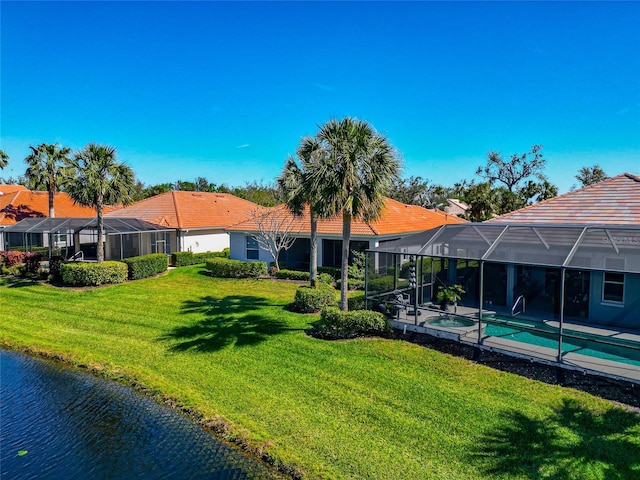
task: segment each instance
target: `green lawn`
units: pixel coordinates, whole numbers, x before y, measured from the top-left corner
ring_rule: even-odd
[[[162,277],[89,290],[69,290],[31,282],[0,279],[0,342],[8,347],[52,353],[76,364],[142,386],[199,416],[227,437],[269,454],[274,461],[291,467],[311,478],[444,479],[512,478],[517,479],[640,479],[640,416],[583,393],[522,378],[401,341],[376,339],[330,342],[308,337],[304,332],[317,317],[290,313],[284,307],[293,300],[296,285],[265,280],[226,280],[207,277],[200,266],[179,268]]]

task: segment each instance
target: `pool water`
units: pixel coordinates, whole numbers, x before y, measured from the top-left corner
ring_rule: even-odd
[[[473,320],[457,317],[451,315],[449,316],[443,316],[432,320],[428,320],[427,323],[434,326],[455,328],[460,327],[470,327],[477,323]]]
[[[640,345],[634,349],[620,345],[615,345],[595,342],[598,337],[592,336],[593,340],[574,338],[564,335],[562,345],[562,352],[571,352],[607,360],[633,365],[640,366]],[[489,319],[482,319],[485,324],[485,335],[503,338],[533,345],[554,349],[558,350],[558,341],[557,330],[542,324],[523,324],[523,330],[515,326],[494,323]],[[529,331],[525,328],[534,328],[549,331]]]

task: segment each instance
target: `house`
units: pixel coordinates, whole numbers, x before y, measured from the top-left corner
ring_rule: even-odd
[[[17,232],[2,234],[5,229],[27,218],[47,218],[49,214],[49,194],[45,191],[32,191],[21,185],[0,185],[0,250],[30,245],[48,247],[48,237],[39,233],[33,233],[27,237],[21,233]],[[65,218],[96,217],[96,209],[76,204],[67,193],[59,192],[54,196],[54,209],[56,217]],[[66,240],[60,237],[52,240],[58,243]],[[105,211],[110,211],[114,207],[105,207]]]
[[[177,251],[190,251],[194,252],[219,251],[230,246],[229,234],[224,230],[231,225],[247,218],[249,212],[259,208],[256,204],[229,194],[185,191],[170,191],[137,202],[133,204],[106,214],[104,218],[122,218],[133,217],[171,230],[165,250],[168,254]]]
[[[446,224],[466,223],[466,221],[438,210],[429,210],[416,205],[409,205],[387,198],[380,219],[372,221],[353,220],[351,224],[350,250],[364,251],[404,237],[410,234]],[[264,210],[278,217],[282,229],[285,225],[296,239],[292,247],[280,254],[280,262],[282,267],[304,270],[309,268],[310,256],[310,218],[308,205],[302,216],[296,217],[283,205]],[[273,260],[270,254],[259,246],[255,239],[260,230],[255,219],[249,219],[226,228],[230,235],[230,258],[241,260],[260,260],[268,263]],[[342,214],[329,219],[319,219],[317,224],[318,266],[340,267],[341,263],[342,233]]]
[[[453,198],[449,198],[447,201],[447,205],[444,209],[445,212],[452,215],[460,216],[464,216],[469,209],[470,208],[468,204],[458,199]]]
[[[381,246],[370,252],[370,265],[380,255],[396,257],[400,263],[416,262],[419,271],[417,285],[409,293],[418,305],[427,305],[436,299],[438,287],[459,283],[465,290],[462,301],[464,306],[512,315],[526,309],[526,315],[544,321],[567,321],[592,327],[640,331],[640,177],[626,173],[601,182],[510,213],[483,223],[448,225]],[[372,301],[387,294],[378,278],[392,274],[397,277],[394,286],[406,281],[395,271],[388,272],[382,267],[369,271],[367,296]]]
[[[538,203],[487,221],[493,223],[539,223],[567,225],[571,224],[640,225],[640,176],[624,173],[603,181]]]

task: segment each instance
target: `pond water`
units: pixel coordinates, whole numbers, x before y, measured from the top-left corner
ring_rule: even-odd
[[[0,478],[12,479],[276,479],[282,477],[265,466],[217,440],[185,417],[126,387],[56,363],[6,351],[0,349]]]

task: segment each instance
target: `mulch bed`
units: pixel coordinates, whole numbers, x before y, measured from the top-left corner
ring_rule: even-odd
[[[476,363],[488,366],[495,369],[520,375],[527,378],[582,391],[614,402],[629,410],[640,412],[640,385],[633,382],[609,378],[580,371],[553,365],[548,365],[527,359],[518,358],[459,343],[451,340],[435,337],[424,333],[408,332],[404,334],[397,332],[395,338],[407,341],[448,354],[465,358]]]

